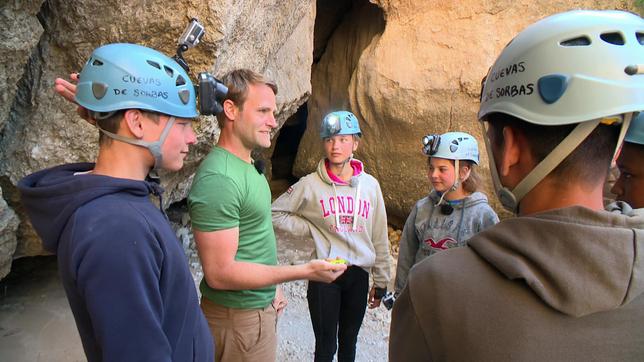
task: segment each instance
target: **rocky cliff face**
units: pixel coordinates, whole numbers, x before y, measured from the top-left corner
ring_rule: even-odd
[[[92,161],[96,154],[97,131],[76,116],[74,107],[54,95],[52,88],[54,79],[79,70],[94,47],[111,42],[134,42],[158,49],[169,55],[174,54],[177,39],[190,18],[198,17],[208,31],[200,45],[187,53],[186,57],[194,73],[205,71],[220,75],[234,68],[245,67],[265,73],[279,84],[278,117],[280,124],[301,124],[305,135],[286,141],[276,138],[275,147],[261,153],[268,160],[281,143],[299,142],[299,147],[290,151],[295,165],[278,163],[280,170],[300,176],[312,171],[321,153],[318,131],[320,118],[331,109],[349,109],[358,115],[365,136],[356,156],[366,162],[368,171],[380,180],[392,222],[401,224],[414,201],[427,191],[424,160],[419,151],[423,134],[459,130],[470,132],[480,138],[476,116],[480,80],[503,46],[522,28],[545,15],[574,8],[617,8],[638,10],[635,1],[602,0],[490,1],[449,2],[429,0],[350,0],[346,1],[300,0],[240,0],[172,2],[153,0],[118,1],[114,0],[5,1],[0,6],[0,180],[3,197],[20,218],[20,228],[5,225],[1,235],[17,235],[18,245],[14,252],[15,241],[0,240],[0,254],[10,258],[43,253],[39,241],[21,211],[15,185],[20,178],[39,169],[67,162]],[[213,117],[202,117],[198,130],[199,140],[182,172],[164,177],[168,204],[184,198],[198,162],[216,141],[219,130]],[[484,154],[481,169],[485,175],[487,161]]]
[[[319,140],[319,122],[329,110],[350,109],[358,116],[363,132],[362,142],[356,156],[366,162],[366,170],[379,180],[383,191],[390,222],[401,226],[415,201],[428,193],[426,158],[420,153],[422,137],[427,134],[460,131],[471,133],[478,139],[482,154],[480,170],[485,181],[489,180],[488,162],[476,116],[479,103],[480,82],[504,46],[524,27],[550,14],[573,9],[629,9],[642,12],[633,1],[531,1],[527,0],[421,1],[375,0],[369,2],[356,0],[325,44],[325,52],[316,58],[312,70],[313,93],[308,102],[308,126],[301,142],[293,172],[299,177],[312,171],[322,152]],[[488,181],[484,189],[499,211],[500,207],[493,195],[491,185]]]
[[[53,94],[53,82],[56,77],[79,71],[92,50],[99,45],[115,42],[139,43],[174,55],[177,39],[192,17],[200,18],[207,32],[201,44],[185,55],[194,73],[209,71],[216,76],[238,67],[246,67],[265,73],[279,84],[278,117],[281,123],[307,99],[311,91],[310,74],[313,52],[313,29],[315,18],[315,1],[299,0],[200,2],[132,1],[53,1],[4,2],[0,9],[2,38],[0,48],[3,62],[0,68],[0,94],[0,179],[5,198],[18,213],[22,221],[18,234],[19,243],[16,250],[9,250],[4,254],[16,257],[43,253],[40,243],[21,211],[15,185],[21,177],[40,169],[67,162],[92,161],[96,155],[97,131],[77,116],[74,107]],[[219,132],[214,117],[202,117],[199,127],[199,141],[182,172],[164,177],[168,204],[184,198],[198,162],[216,141]],[[15,231],[6,228],[3,233],[13,234],[15,240]]]

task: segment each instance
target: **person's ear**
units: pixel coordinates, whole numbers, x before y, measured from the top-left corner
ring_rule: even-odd
[[[359,139],[355,137],[354,136],[354,141],[352,149],[352,152],[355,152],[357,150],[359,142]]]
[[[471,166],[467,165],[461,167],[460,177],[461,181],[464,181],[468,179],[471,173]]]
[[[142,139],[144,134],[143,114],[140,110],[134,109],[130,109],[125,111],[123,116],[122,125],[125,125],[126,130],[130,132],[135,138]]]
[[[502,152],[500,156],[500,163],[498,166],[499,175],[504,176],[508,176],[511,169],[519,163],[521,151],[520,136],[516,130],[507,126],[502,129],[503,137]]]
[[[230,120],[235,120],[238,113],[238,109],[236,105],[232,100],[228,99],[226,99],[223,103],[223,111],[226,117]]]

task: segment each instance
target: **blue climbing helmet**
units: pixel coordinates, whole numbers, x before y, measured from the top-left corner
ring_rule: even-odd
[[[422,139],[423,147],[423,152],[426,156],[435,157],[453,160],[468,160],[473,162],[478,165],[479,163],[479,155],[478,144],[475,138],[470,134],[463,132],[448,132],[441,135],[434,134],[432,135],[427,135]]]
[[[351,135],[356,134],[361,137],[361,131],[357,117],[352,113],[348,111],[335,111],[326,115],[323,120],[321,126],[320,135],[321,139],[329,138],[335,135]]]
[[[623,11],[595,10],[576,10],[553,15],[543,19],[529,26],[515,37],[503,50],[482,82],[481,103],[478,115],[485,136],[486,119],[495,112],[512,116],[529,123],[546,126],[555,126],[576,124],[575,129],[511,190],[502,185],[493,158],[490,156],[490,168],[496,193],[504,207],[516,213],[520,200],[554,169],[600,124],[620,124],[620,142],[634,114],[644,109],[644,19],[637,15]],[[489,155],[491,151],[488,137],[484,137]]]
[[[80,73],[75,99],[79,105],[89,110],[90,115],[97,120],[109,118],[120,110],[137,109],[165,114],[170,116],[158,140],[152,142],[123,136],[102,129],[98,123],[96,125],[103,134],[115,140],[146,148],[153,155],[155,162],[150,176],[158,177],[156,171],[163,166],[162,146],[175,122],[175,117],[191,119],[197,117],[195,88],[185,70],[172,59],[155,50],[135,44],[115,43],[96,48]]]
[[[625,142],[633,143],[641,145],[644,145],[644,112],[640,112],[638,116],[632,120],[624,139]]]
[[[138,109],[156,112],[180,118],[194,118],[198,116],[196,105],[196,95],[194,86],[185,70],[171,58],[155,50],[140,45],[123,43],[113,43],[95,49],[79,75],[76,97],[76,102],[93,113],[95,119],[108,118],[115,111],[127,109]]]

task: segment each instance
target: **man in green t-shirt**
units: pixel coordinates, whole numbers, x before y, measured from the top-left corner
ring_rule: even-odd
[[[314,260],[302,265],[278,266],[275,237],[272,226],[270,190],[266,179],[253,164],[250,151],[258,147],[269,148],[271,131],[277,126],[275,117],[277,86],[259,74],[249,70],[242,69],[230,72],[222,78],[229,91],[223,105],[223,111],[218,117],[221,132],[217,145],[203,161],[195,176],[188,200],[193,229],[204,273],[200,289],[202,293],[202,308],[211,329],[216,347],[215,361],[240,360],[272,361],[276,359],[276,322],[278,313],[287,305],[276,283],[300,279],[330,282],[342,274],[347,266],[320,260]]]

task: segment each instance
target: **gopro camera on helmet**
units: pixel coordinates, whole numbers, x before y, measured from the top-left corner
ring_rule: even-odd
[[[199,84],[197,88],[197,98],[199,102],[200,115],[214,115],[222,112],[223,108],[222,104],[227,95],[228,89],[223,83],[207,72],[203,72],[198,75],[199,80]],[[183,56],[183,52],[197,45],[205,33],[205,29],[196,18],[192,18],[191,21],[181,36],[178,41],[178,46],[176,54],[173,58],[184,69],[189,73],[189,67]]]
[[[197,45],[205,33],[204,27],[200,24],[196,18],[192,18],[190,22],[180,37],[178,41],[178,46],[176,54],[173,58],[178,64],[188,72],[189,72],[189,67],[187,63],[183,57],[183,52]]]
[[[178,42],[179,45],[184,51],[197,45],[205,33],[204,27],[200,24],[196,18],[192,18],[191,21],[179,39]]]

